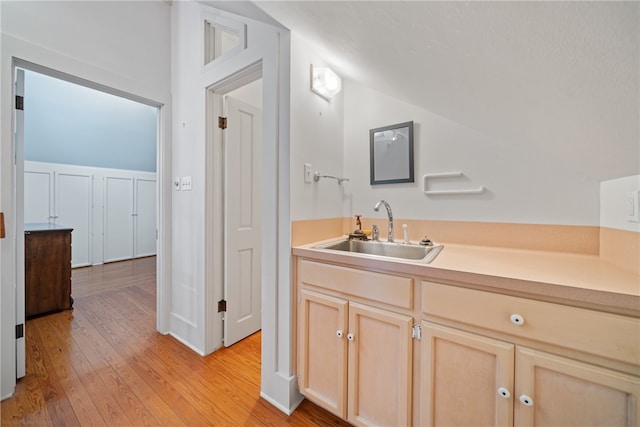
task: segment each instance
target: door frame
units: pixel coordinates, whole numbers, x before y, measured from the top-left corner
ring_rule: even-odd
[[[224,115],[224,95],[263,77],[263,64],[261,60],[206,88],[206,101],[205,114],[206,120],[205,169],[205,259],[213,262],[205,262],[205,297],[206,301],[205,320],[205,354],[208,354],[223,346],[224,331],[222,313],[214,312],[213,307],[217,307],[217,302],[224,298],[224,272],[225,260],[224,239],[216,239],[212,236],[225,236],[225,223],[224,219],[225,209],[224,201],[225,181],[223,141],[223,131],[218,128],[217,117]],[[264,109],[264,105],[259,108]]]
[[[156,252],[156,329],[165,335],[168,331],[168,312],[170,292],[167,288],[170,277],[170,270],[166,261],[170,253],[170,228],[170,216],[168,219],[166,212],[170,212],[171,205],[170,192],[165,192],[170,197],[165,197],[162,184],[170,174],[164,167],[171,150],[168,144],[168,136],[165,132],[166,110],[167,106],[160,102],[129,93],[119,89],[107,86],[31,62],[13,56],[11,68],[12,72],[11,83],[11,100],[15,99],[15,89],[14,84],[18,68],[35,72],[82,86],[91,89],[110,94],[156,108],[157,112],[156,129],[156,227],[157,233]],[[16,281],[16,291],[25,289],[24,274],[16,275],[17,271],[24,268],[24,248],[24,207],[23,198],[24,188],[24,156],[16,157],[14,164],[12,204],[12,212],[16,233],[12,247],[14,254],[14,277]],[[17,144],[14,127],[12,131],[12,148],[14,153],[24,153],[24,147]],[[18,320],[17,304],[21,297],[17,293],[14,297],[14,312],[17,322],[25,323],[24,315]],[[16,126],[15,119],[11,125]],[[19,206],[18,201],[22,202]]]

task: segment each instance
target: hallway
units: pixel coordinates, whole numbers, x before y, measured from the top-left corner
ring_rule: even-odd
[[[319,426],[347,424],[311,403],[305,400],[290,418],[259,397],[260,387],[260,354],[261,336],[259,332],[229,348],[224,348],[207,357],[201,357],[171,337],[158,334],[155,329],[155,258],[151,257],[73,270],[73,285],[74,309],[30,320],[26,324],[27,375],[17,383],[15,397],[1,402],[2,425],[109,425],[128,426],[151,425],[177,426],[214,425],[220,426],[289,425]]]

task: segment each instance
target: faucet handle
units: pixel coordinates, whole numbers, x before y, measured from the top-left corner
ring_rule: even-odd
[[[426,236],[419,242],[420,245],[427,246],[433,246],[433,242]]]
[[[372,240],[375,241],[379,241],[379,230],[378,226],[374,224],[372,227]]]

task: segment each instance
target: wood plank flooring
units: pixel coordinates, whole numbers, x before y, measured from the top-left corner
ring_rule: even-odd
[[[40,426],[141,426],[152,425],[175,426],[278,426],[283,425],[306,426],[348,426],[344,421],[305,400],[291,416],[287,416],[259,397],[260,385],[260,357],[261,335],[257,333],[229,348],[220,350],[206,357],[201,357],[171,337],[155,332],[155,257],[74,270],[72,294],[75,300],[73,310],[26,321],[27,375],[17,383],[15,397],[1,402],[1,426],[25,425]]]

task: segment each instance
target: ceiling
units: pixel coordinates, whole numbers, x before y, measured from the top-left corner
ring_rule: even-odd
[[[343,79],[351,80],[475,129],[509,144],[519,144],[527,151],[566,165],[588,179],[603,180],[640,173],[640,2],[528,2],[336,1],[258,1],[243,6],[241,2],[211,2],[234,13],[245,14],[264,21],[278,22],[311,45]]]

